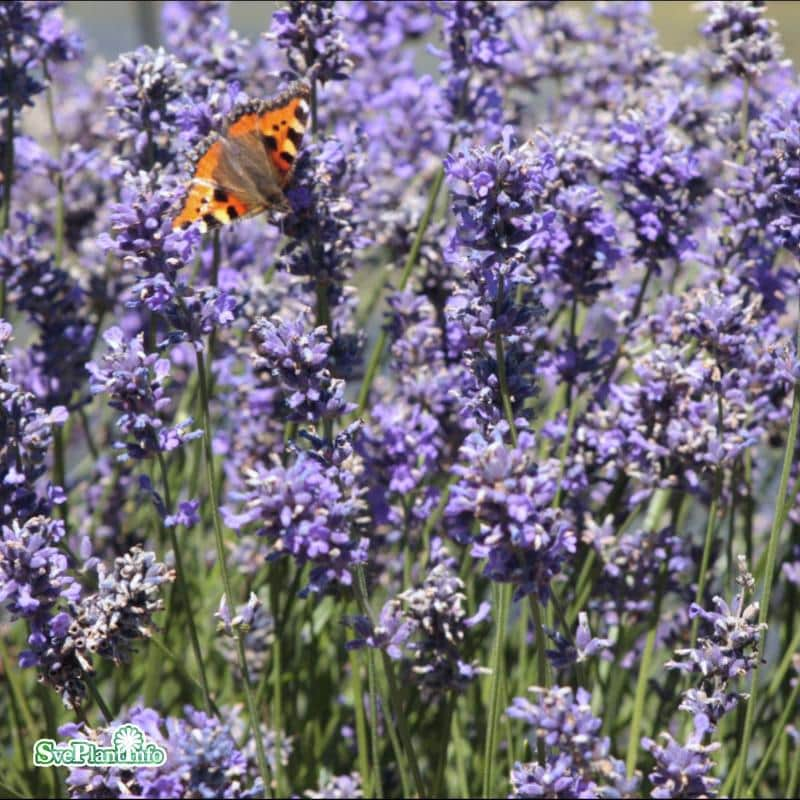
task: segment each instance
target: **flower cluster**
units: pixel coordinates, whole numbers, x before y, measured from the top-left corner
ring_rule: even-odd
[[[141,39],[127,53],[86,58],[70,18],[81,4],[0,2],[0,573],[2,689],[13,699],[0,750],[10,754],[35,731],[24,695],[38,677],[48,726],[106,744],[120,722],[136,724],[169,753],[165,764],[122,769],[72,765],[67,786],[72,796],[468,796],[634,796],[793,795],[798,778],[784,731],[796,702],[794,609],[800,592],[800,466],[797,459],[800,303],[800,82],[762,2],[704,3],[693,45],[665,50],[659,36],[663,17],[646,2],[308,0],[271,7],[246,37],[234,28],[242,9],[218,0],[140,4]],[[217,203],[280,195],[281,203],[221,226],[172,226],[191,192],[201,188]],[[13,758],[0,783],[10,794],[52,795],[49,777]],[[301,80],[309,108],[272,102],[283,86]],[[729,600],[739,551],[756,569]],[[541,686],[502,714],[506,700],[534,682]]]
[[[30,347],[27,364],[19,372],[24,385],[46,406],[69,406],[82,382],[81,378],[94,338],[95,328],[87,319],[85,294],[78,283],[63,269],[56,266],[53,255],[43,246],[41,236],[36,234],[7,232],[0,240],[0,276],[6,283],[7,297],[39,332],[39,339]]]
[[[83,677],[83,665],[72,650],[63,648],[73,621],[64,605],[79,600],[82,588],[69,573],[67,556],[59,549],[65,534],[63,523],[43,516],[33,516],[21,525],[17,521],[3,526],[0,544],[0,597],[13,618],[24,618],[29,626],[28,649],[20,653],[19,662],[21,667],[37,667],[42,681],[50,685],[60,694],[65,705],[75,707],[80,705],[87,692]]]
[[[333,581],[350,586],[352,579],[350,568],[366,560],[370,540],[361,532],[365,505],[360,480],[360,458],[354,453],[348,434],[339,434],[328,454],[311,449],[298,452],[288,465],[281,464],[279,458],[273,457],[271,466],[258,465],[247,473],[245,491],[232,493],[232,501],[242,507],[238,513],[232,508],[226,509],[226,523],[237,530],[253,527],[258,535],[265,538],[268,558],[272,560],[289,555],[301,566],[311,563],[308,590],[317,592],[325,590]]]
[[[47,77],[41,72],[46,65],[77,59],[84,48],[81,39],[75,32],[68,29],[56,2],[8,2],[0,6],[0,108],[17,111],[32,103],[34,97],[44,90]]]
[[[134,707],[106,728],[93,729],[83,724],[71,723],[60,728],[59,733],[63,738],[81,738],[105,747],[110,745],[113,731],[120,723],[136,724],[149,740],[166,750],[167,759],[161,766],[142,766],[132,770],[116,767],[72,768],[66,780],[71,797],[101,796],[114,797],[129,795],[147,796],[256,798],[263,795],[263,786],[257,777],[255,764],[236,743],[232,726],[187,705],[181,718],[163,718],[152,708]]]
[[[651,797],[658,798],[698,797],[714,797],[720,781],[712,775],[714,764],[710,754],[719,749],[719,743],[703,745],[703,733],[695,730],[691,735],[685,746],[681,746],[669,733],[662,733],[663,745],[647,738],[642,741],[643,747],[651,754],[657,766],[648,776],[653,786]]]
[[[180,79],[183,66],[172,56],[162,49],[155,51],[147,46],[123,55],[111,67],[110,94],[112,101],[110,109],[118,153],[124,160],[125,167],[134,172],[151,169],[157,164],[168,165],[174,156],[174,142],[178,108],[177,103],[181,93]]]
[[[152,615],[164,607],[161,591],[162,584],[176,580],[175,572],[156,560],[154,552],[144,552],[139,546],[115,560],[113,572],[109,572],[101,561],[97,566],[98,591],[82,598],[69,633],[77,651],[88,651],[117,663],[130,661],[133,642],[138,639],[151,637],[153,630]]]
[[[433,567],[420,587],[407,590],[388,602],[381,611],[379,622],[375,627],[364,617],[353,618],[350,623],[359,637],[348,644],[350,648],[369,646],[383,648],[394,659],[406,658],[411,680],[421,686],[429,696],[447,690],[463,691],[479,674],[486,671],[475,662],[469,663],[461,659],[466,632],[487,617],[490,605],[484,603],[475,615],[467,617],[464,607],[463,582],[455,576],[446,564],[440,563]]]
[[[469,404],[477,417],[487,422],[497,421],[506,402],[510,403],[515,416],[524,413],[524,402],[534,391],[536,362],[531,332],[532,322],[540,311],[532,285],[529,250],[552,222],[553,212],[540,213],[535,200],[536,185],[531,179],[531,159],[526,149],[514,147],[509,130],[505,130],[503,142],[491,148],[477,147],[461,150],[445,159],[445,170],[451,191],[457,222],[449,256],[466,278],[450,300],[446,313],[458,324],[462,355],[483,391]],[[498,336],[503,336],[502,346],[498,346]],[[502,386],[501,375],[508,385]]]
[[[589,797],[612,791],[615,796],[634,797],[639,780],[626,778],[625,765],[610,754],[610,742],[608,738],[598,736],[602,721],[591,713],[591,695],[581,687],[575,693],[571,688],[555,686],[547,690],[536,687],[530,688],[536,700],[516,697],[506,713],[511,717],[522,721],[528,726],[532,748],[536,747],[536,737],[542,737],[547,753],[545,764],[516,762],[511,774],[512,797]]]
[[[63,425],[68,417],[64,406],[55,406],[48,410],[40,406],[33,395],[11,379],[8,368],[10,359],[8,349],[12,339],[12,326],[0,319],[0,467],[3,477],[0,483],[0,523],[7,524],[49,511],[52,502],[62,500],[61,488],[50,486],[43,493],[36,487],[47,471],[47,455],[52,446],[54,427]]]
[[[708,17],[701,29],[717,59],[714,68],[717,75],[731,74],[751,79],[759,77],[768,66],[776,66],[784,50],[774,29],[775,22],[765,17],[764,3],[724,0],[707,3]]]
[[[309,331],[305,316],[301,315],[285,322],[277,318],[257,320],[251,329],[251,334],[255,342],[254,366],[256,370],[265,370],[271,374],[284,396],[285,418],[293,421],[312,421],[336,418],[352,410],[352,406],[346,403],[344,397],[344,381],[332,377],[327,366],[332,343],[323,325]]]
[[[103,337],[109,349],[100,363],[94,362],[87,365],[90,375],[90,387],[93,394],[106,393],[109,404],[120,413],[117,425],[123,437],[115,446],[125,450],[124,457],[143,459],[178,448],[186,441],[197,437],[201,432],[188,430],[192,424],[191,418],[175,424],[165,423],[163,416],[172,403],[165,387],[172,367],[169,359],[145,351],[143,334],[129,341],[120,328],[114,327],[105,332]]]
[[[503,123],[502,97],[493,79],[495,73],[503,68],[504,58],[511,48],[504,34],[504,20],[495,3],[469,0],[457,3],[444,2],[436,4],[435,11],[443,17],[442,34],[444,49],[435,51],[440,58],[440,67],[446,79],[444,94],[446,103],[445,118],[450,124],[453,133],[470,134],[477,129],[488,142],[495,141]]]
[[[320,2],[305,4],[294,3],[278,10],[273,14],[269,37],[286,53],[289,64],[296,74],[303,75],[312,68],[316,67],[316,77],[322,82],[344,80],[350,64],[347,54],[347,44],[341,33],[341,18],[333,0],[324,0]]]
[[[748,696],[741,693],[727,691],[730,683],[735,682],[752,672],[759,662],[758,648],[762,630],[767,629],[765,624],[756,622],[759,611],[759,603],[745,604],[747,595],[753,592],[755,581],[747,571],[744,558],[739,558],[740,576],[736,579],[741,588],[731,607],[720,597],[713,598],[718,611],[707,611],[695,604],[690,605],[689,618],[698,617],[710,630],[707,636],[699,636],[696,647],[676,650],[679,660],[667,662],[666,666],[688,674],[700,675],[699,686],[685,692],[680,707],[693,715],[695,729],[702,733],[714,729],[722,716]]]
[[[545,602],[549,596],[553,579],[559,575],[564,562],[576,549],[575,532],[570,520],[553,504],[558,482],[548,471],[538,469],[535,460],[535,437],[523,430],[516,445],[507,444],[507,425],[499,423],[488,438],[477,432],[469,435],[461,448],[459,461],[453,469],[460,479],[453,485],[445,512],[451,535],[462,544],[469,545],[473,558],[487,559],[485,573],[491,579],[514,584],[517,597],[535,593]]]

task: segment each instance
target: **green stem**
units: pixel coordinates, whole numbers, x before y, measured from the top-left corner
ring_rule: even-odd
[[[46,102],[50,126],[55,143],[56,157],[58,164],[58,171],[56,179],[56,210],[54,226],[55,249],[54,253],[56,266],[61,267],[63,260],[65,207],[64,202],[64,182],[61,168],[62,144],[56,120],[52,83],[46,61],[43,65],[43,72],[48,85],[46,93]]]
[[[209,394],[205,362],[202,350],[197,350],[196,357],[201,399],[203,432],[202,440],[207,481],[210,500],[218,563],[221,573],[226,601],[231,614],[235,612],[234,597],[225,558],[225,545],[218,503],[217,488],[213,457]],[[251,728],[256,744],[257,762],[265,790],[271,798],[272,793],[262,731],[256,709],[246,659],[244,643],[244,635],[240,629],[236,633],[239,668],[242,674],[243,685]]]
[[[452,736],[455,754],[456,766],[456,773],[458,781],[460,796],[467,799],[470,795],[467,773],[467,760],[470,756],[470,752],[467,747],[461,734],[461,726],[458,711],[456,709],[452,719]]]
[[[634,322],[640,314],[648,285],[654,271],[654,267],[652,263],[649,263],[632,311],[630,323]]]
[[[22,794],[12,789],[9,785],[5,783],[0,781],[0,789],[10,797],[13,798],[23,798],[27,799],[30,795],[26,794]]]
[[[359,768],[364,784],[364,796],[370,796],[370,790],[373,796],[383,796],[382,788],[378,785],[380,780],[378,763],[376,760],[376,770],[378,783],[373,782],[370,786],[369,748],[363,698],[363,690],[360,660],[357,651],[351,651],[350,656],[354,711],[356,722],[357,753]]]
[[[37,688],[42,707],[42,713],[45,719],[46,737],[55,740],[58,738],[57,713],[54,707],[54,695],[50,689],[43,684],[39,684]],[[64,796],[64,789],[61,776],[58,770],[52,770],[52,780],[55,793],[53,796],[58,798]],[[86,678],[90,691],[94,694],[96,690],[88,677],[83,673]],[[105,705],[101,698],[98,704],[102,711]],[[109,721],[110,715],[106,710],[106,721]]]
[[[653,624],[648,632],[637,681],[632,719],[629,738],[626,765],[628,778],[632,777],[635,771],[639,742],[639,735],[643,717],[647,686],[651,670],[651,666],[657,631],[657,620]]]
[[[549,666],[546,654],[546,637],[543,624],[541,609],[538,597],[534,594],[529,596],[529,604],[533,621],[536,638],[537,678],[537,685],[542,688],[548,688],[550,684]]]
[[[755,509],[755,499],[753,493],[752,464],[752,450],[748,448],[745,452],[745,508],[744,523],[745,553],[748,565],[753,563],[753,540]]]
[[[0,663],[3,667],[5,677],[9,682],[11,693],[16,700],[29,735],[34,739],[41,738],[39,727],[35,721],[29,705],[27,696],[19,681],[19,675],[7,649],[4,637],[0,635]]]
[[[800,693],[800,680],[797,680],[778,722],[772,725],[774,733],[761,761],[753,776],[747,790],[748,796],[753,796],[782,738],[785,734],[785,728],[796,714],[796,709]]]
[[[452,718],[455,706],[456,699],[451,693],[444,702],[444,706],[440,710],[437,721],[437,730],[443,732],[440,737],[439,749],[435,759],[435,773],[432,796],[436,798],[446,798],[445,785],[445,776],[450,738],[444,732],[450,731]]]
[[[517,433],[515,420],[511,403],[511,398],[508,386],[504,345],[502,334],[496,332],[494,338],[498,380],[502,407],[508,424],[513,445],[517,446]],[[505,291],[504,278],[501,274],[498,283],[497,296],[495,302],[495,317],[499,314],[503,304]]]
[[[574,624],[580,611],[584,608],[593,584],[592,579],[593,566],[597,556],[594,546],[590,545],[591,549],[588,551],[577,579],[575,594],[576,599],[574,603],[568,610],[566,616],[567,622],[570,627]]]
[[[315,283],[317,308],[316,311],[317,321],[317,325],[325,327],[330,338],[333,337],[330,306],[327,280],[321,276],[317,276]],[[333,419],[326,417],[323,421],[323,431],[326,442],[333,442]]]
[[[398,765],[401,772],[405,771],[406,758],[411,771],[416,792],[420,798],[428,796],[424,785],[408,727],[394,673],[394,669],[390,658],[387,653],[381,651],[383,668],[388,687],[388,697],[384,697],[384,705],[387,710],[391,709],[396,720],[402,749],[395,747]],[[370,607],[368,597],[364,571],[362,565],[355,565],[356,579],[355,584],[356,596],[363,614],[374,624],[374,616]],[[391,734],[393,730],[391,719],[386,720]]]
[[[568,386],[568,412],[567,427],[564,438],[561,444],[559,460],[560,458],[559,473],[556,493],[553,502],[553,507],[558,508],[561,506],[563,494],[563,479],[566,469],[567,459],[569,452],[569,447],[577,415],[578,403],[571,400],[571,388]]]
[[[205,708],[209,715],[213,714],[213,705],[207,679],[206,672],[190,598],[190,593],[180,545],[179,543],[175,523],[167,528],[174,554],[177,576],[177,582],[185,608],[192,647],[199,672]],[[173,508],[167,466],[162,452],[158,451],[157,456],[163,487],[165,504],[167,513],[171,515]],[[166,534],[164,521],[159,515],[162,539],[166,539]],[[231,607],[230,614],[235,613]]]
[[[572,300],[570,311],[569,326],[569,347],[574,354],[576,348],[577,338],[576,334],[577,314],[577,303],[578,305],[577,295],[575,295]],[[567,382],[566,393],[566,405],[569,417],[572,408],[573,378],[571,374]]]
[[[482,797],[487,798],[495,796],[494,787],[494,769],[496,765],[496,749],[499,719],[502,704],[501,689],[503,662],[503,652],[507,622],[511,600],[511,584],[501,584],[493,586],[495,596],[497,612],[495,627],[495,639],[492,653],[489,710],[484,756],[483,770]]]
[[[271,712],[272,724],[275,738],[275,751],[278,755],[281,751],[283,730],[282,709],[283,705],[282,686],[282,649],[281,642],[283,630],[283,624],[277,626],[279,601],[279,577],[277,569],[278,564],[272,564],[271,569],[270,601],[273,617],[276,621],[275,634],[271,652],[272,660],[273,703]],[[280,757],[276,757],[274,771],[277,794],[280,798],[286,794],[286,789],[284,785],[284,772]]]
[[[498,333],[495,336],[495,351],[500,392],[503,411],[509,426],[510,433],[513,445],[516,446],[517,442],[517,431],[507,381],[504,346],[502,335]]]
[[[778,668],[774,674],[767,690],[767,696],[770,698],[776,694],[791,666],[794,656],[800,649],[800,627],[798,627],[791,642],[786,650]]]
[[[534,625],[536,640],[537,678],[537,685],[542,688],[548,688],[551,682],[546,652],[546,639],[539,600],[536,595],[532,593],[529,597],[529,603]],[[544,741],[540,736],[537,741],[537,754],[540,765],[544,766],[546,754]]]
[[[383,791],[381,772],[379,737],[378,725],[377,682],[374,658],[374,654],[369,649],[367,653],[368,687],[370,706],[370,736],[373,764],[373,795],[379,798],[384,796]],[[401,781],[403,785],[403,792],[406,797],[410,794],[410,784],[408,780],[399,744],[393,736],[392,743],[395,749],[400,767]],[[386,723],[393,731],[392,721],[387,719]]]
[[[182,660],[162,641],[157,637],[150,637],[149,642],[154,645],[158,651],[165,655],[178,671],[183,679],[192,683],[202,692],[205,691],[202,683],[198,678],[191,674]],[[210,698],[213,714],[220,719],[220,712],[214,701]]]
[[[418,762],[412,741],[399,690],[394,673],[394,667],[390,657],[385,651],[381,651],[383,667],[389,690],[389,696],[397,721],[400,738],[413,778],[418,797],[423,798],[429,795],[423,782]]]
[[[783,466],[767,552],[767,558],[759,616],[759,623],[766,623],[769,612],[769,607],[774,576],[778,543],[784,519],[782,510],[786,500],[786,493],[794,455],[800,412],[800,384],[795,383],[791,419],[784,457]],[[753,670],[750,698],[748,698],[745,721],[741,744],[739,750],[742,754],[738,769],[734,793],[736,797],[741,797],[746,773],[746,755],[749,751],[759,688],[759,670],[761,662],[759,658]],[[763,630],[760,637],[759,652],[764,653],[766,634]]]
[[[84,672],[83,677],[84,680],[107,725],[112,723],[114,716],[109,707],[100,693],[96,685],[92,676]]]
[[[647,696],[647,688],[650,675],[658,628],[664,587],[667,575],[666,561],[661,568],[650,627],[647,636],[638,675],[634,698],[634,704],[629,735],[626,763],[627,774],[630,779],[635,772],[641,729]]]
[[[440,167],[435,176],[429,195],[427,205],[418,226],[414,240],[405,262],[396,291],[404,291],[414,267],[418,259],[425,233],[430,224],[438,196],[444,181],[444,167]],[[371,387],[377,372],[387,340],[388,335],[386,330],[382,328],[370,353],[364,379],[359,391],[356,416],[362,415],[366,407]],[[451,137],[448,150],[452,149],[455,139]]]
[[[716,531],[718,512],[718,506],[722,483],[722,471],[718,469],[715,479],[714,486],[707,522],[704,545],[698,577],[695,601],[698,605],[702,604],[707,580],[711,553]],[[699,626],[700,617],[696,615],[691,628],[691,648],[695,648]]]

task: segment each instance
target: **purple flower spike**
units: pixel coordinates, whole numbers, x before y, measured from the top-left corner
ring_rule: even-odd
[[[90,375],[90,388],[94,394],[104,393],[109,396],[109,405],[121,412],[117,426],[125,438],[119,444],[130,458],[141,459],[152,457],[158,452],[168,452],[201,435],[200,431],[187,430],[193,422],[190,418],[173,425],[165,424],[164,415],[172,404],[165,387],[171,371],[171,362],[155,353],[147,354],[144,349],[144,338],[142,334],[131,340],[127,340],[121,328],[113,327],[104,334],[108,349],[101,362],[93,362],[87,365]]]
[[[546,747],[546,760],[543,766],[536,763],[516,763],[511,773],[512,797],[526,798],[541,797],[560,797],[634,796],[638,782],[638,776],[628,780],[624,763],[610,755],[610,739],[599,734],[603,722],[591,713],[591,695],[581,687],[574,694],[572,688],[555,686],[550,689],[531,687],[535,700],[516,697],[507,712],[508,716],[525,722],[529,727],[529,738],[535,750],[537,737],[541,737]]]
[[[487,559],[485,574],[493,580],[514,583],[517,598],[536,592],[544,603],[549,596],[551,582],[560,573],[562,565],[576,549],[575,532],[565,515],[553,506],[556,484],[552,477],[536,468],[533,434],[521,430],[516,447],[506,443],[507,426],[502,422],[492,430],[489,439],[478,433],[471,434],[462,445],[459,462],[454,468],[459,480],[453,485],[445,512],[451,534],[459,543],[470,544],[473,557]]]

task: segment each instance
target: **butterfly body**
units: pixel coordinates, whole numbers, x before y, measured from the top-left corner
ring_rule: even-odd
[[[196,150],[193,175],[183,207],[173,222],[173,228],[185,228],[196,222],[204,229],[225,224],[269,210],[288,211],[290,207],[283,190],[289,184],[309,113],[308,98],[310,90],[307,82],[299,81],[272,100],[245,104],[238,107],[230,118],[223,134],[207,138]]]

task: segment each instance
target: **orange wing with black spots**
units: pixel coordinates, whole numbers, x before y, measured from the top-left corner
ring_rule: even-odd
[[[183,207],[173,222],[173,228],[186,227],[198,221],[203,229],[224,224],[274,208],[285,210],[288,206],[282,191],[290,182],[296,157],[305,131],[309,112],[308,98],[310,90],[308,83],[299,81],[273,100],[241,106],[232,116],[223,136],[206,140],[197,150],[193,175]]]
[[[218,185],[214,178],[214,174],[221,160],[223,144],[221,140],[215,140],[196,161],[194,173],[183,208],[173,222],[173,228],[186,227],[198,221],[206,227],[211,227],[231,222],[239,218],[245,217],[260,210],[248,203],[242,198],[236,196],[235,192]]]
[[[310,89],[306,82],[296,84],[275,100],[248,107],[232,121],[226,132],[226,136],[235,138],[258,132],[272,164],[277,171],[281,188],[285,188],[290,179],[296,157],[303,139],[309,114],[308,98]]]

